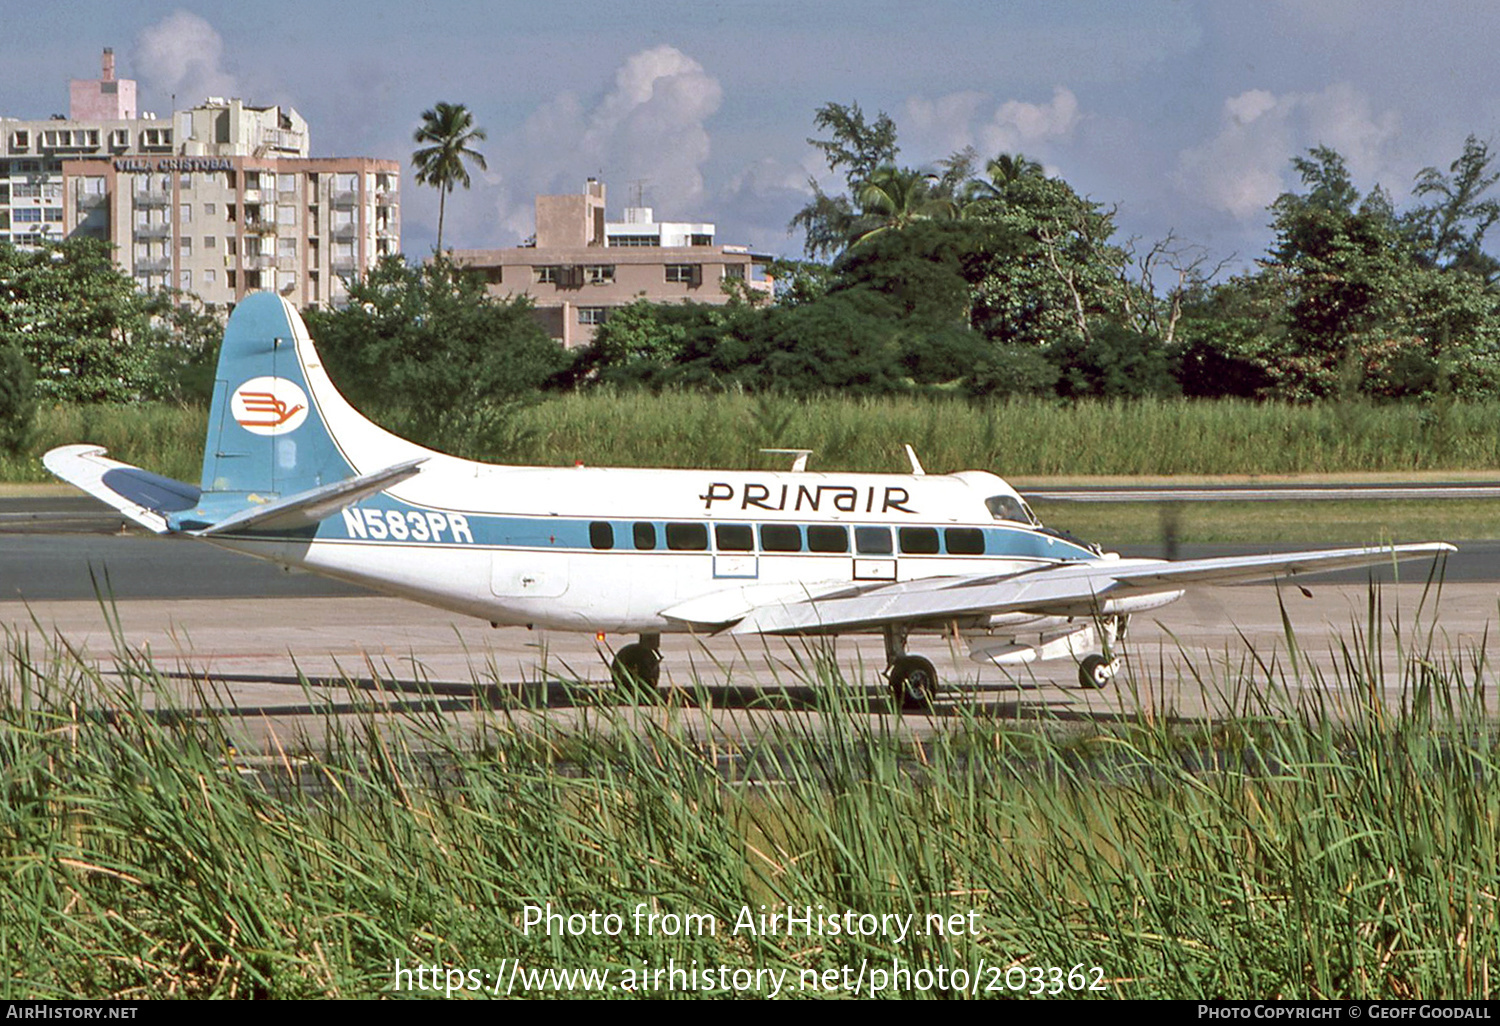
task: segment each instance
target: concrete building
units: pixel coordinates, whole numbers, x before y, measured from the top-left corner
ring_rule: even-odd
[[[310,157],[308,124],[291,107],[245,105],[240,99],[211,98],[164,121],[137,111],[135,82],[115,78],[112,52],[105,50],[100,79],[71,81],[69,115],[39,122],[0,117],[0,241],[25,246],[78,235],[98,237],[115,244],[117,264],[143,288],[171,287],[195,294],[211,306],[230,305],[250,291],[273,288],[300,306],[338,304],[346,295],[345,280],[373,266],[381,256],[400,252],[399,163],[382,159]]]
[[[453,251],[454,262],[484,271],[492,294],[508,296],[527,294],[535,301],[538,319],[550,334],[568,347],[584,346],[613,310],[641,298],[656,302],[685,301],[723,305],[731,299],[725,284],[741,283],[750,290],[770,296],[773,284],[763,271],[770,258],[750,253],[747,247],[716,244],[713,223],[656,222],[651,207],[627,207],[620,222],[607,221],[605,184],[590,178],[582,194],[535,197],[537,234],[528,245],[504,249]]]

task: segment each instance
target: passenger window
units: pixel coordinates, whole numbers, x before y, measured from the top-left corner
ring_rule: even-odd
[[[706,525],[699,523],[668,523],[665,527],[666,542],[668,550],[689,551],[701,551],[708,549],[708,537]]]
[[[717,548],[722,551],[751,551],[753,547],[753,532],[750,525],[740,524],[717,524],[715,528],[715,539]]]
[[[848,551],[848,540],[847,529],[841,525],[809,525],[807,529],[807,543],[809,551],[829,553],[843,553]]]
[[[947,552],[952,555],[983,555],[985,551],[985,540],[982,530],[975,528],[946,528],[944,534],[944,538]]]
[[[937,529],[928,527],[904,527],[899,530],[901,551],[905,554],[935,554],[939,552],[939,538]]]
[[[884,527],[855,527],[855,534],[856,551],[861,554],[878,555],[888,555],[893,553],[893,547],[890,528]]]
[[[597,522],[590,522],[589,529],[590,542],[593,548],[606,550],[614,548],[614,532],[611,524],[607,522]]]
[[[635,548],[639,550],[652,550],[656,548],[656,530],[654,524],[647,522],[638,522],[633,525],[633,538]]]
[[[801,528],[795,525],[775,524],[765,524],[760,527],[761,547],[763,551],[776,552],[797,552],[801,550]]]

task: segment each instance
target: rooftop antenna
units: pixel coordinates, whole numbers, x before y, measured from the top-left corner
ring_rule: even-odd
[[[632,189],[633,201],[631,205],[635,207],[644,207],[644,189],[649,179],[640,178],[629,181]]]

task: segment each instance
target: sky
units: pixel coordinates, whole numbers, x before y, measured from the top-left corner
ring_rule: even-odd
[[[982,158],[1019,151],[1117,215],[1118,241],[1136,240],[1141,249],[1169,237],[1231,270],[1247,267],[1271,245],[1267,205],[1298,183],[1290,160],[1321,144],[1341,152],[1361,192],[1382,185],[1401,208],[1420,169],[1451,164],[1469,134],[1494,142],[1500,113],[1500,5],[1486,0],[1251,0],[1239,3],[1203,0],[816,0],[639,0],[556,6],[510,0],[180,2],[53,0],[42,17],[18,0],[0,0],[0,115],[33,119],[66,112],[69,78],[97,78],[101,50],[113,46],[119,76],[138,80],[140,108],[164,114],[212,95],[294,106],[309,122],[313,156],[366,156],[401,161],[403,248],[410,258],[430,252],[436,238],[437,193],[411,180],[412,136],[422,112],[441,100],[467,105],[488,138],[477,146],[489,166],[449,199],[444,243],[459,248],[511,246],[532,233],[535,194],[579,192],[590,175],[607,182],[611,220],[639,194],[660,220],[715,221],[719,240],[778,255],[801,256],[801,240],[786,225],[810,195],[810,179],[835,192],[844,187],[809,143],[816,109],[831,100],[889,114],[897,124],[900,163],[921,168],[972,145]]]

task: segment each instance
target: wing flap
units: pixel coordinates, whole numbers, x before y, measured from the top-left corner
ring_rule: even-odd
[[[931,579],[884,586],[855,593],[846,592],[792,602],[771,602],[755,608],[730,629],[730,633],[793,633],[838,630],[866,630],[899,623],[918,623],[1013,612],[1059,615],[1086,615],[1101,608],[1109,597],[1173,592],[1190,583],[1232,583],[1378,565],[1456,551],[1447,543],[1424,543],[1374,548],[1342,549],[1253,556],[1220,557],[1181,561],[1103,559],[1063,564],[1003,577],[992,575]]]
[[[43,456],[44,466],[53,474],[111,506],[137,524],[157,534],[169,533],[169,514],[193,508],[199,502],[200,491],[196,486],[164,477],[106,457],[106,448],[97,445],[77,444],[52,449]]]

